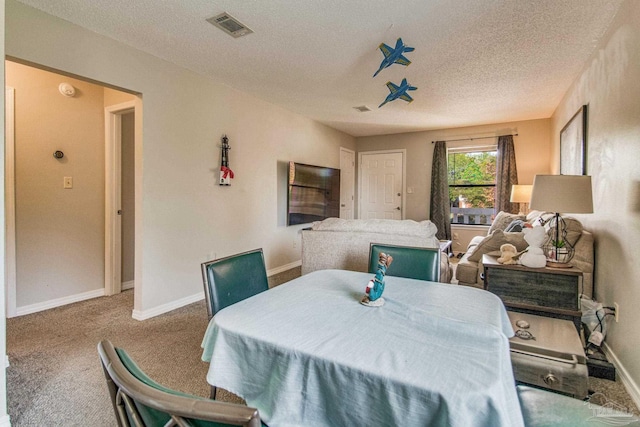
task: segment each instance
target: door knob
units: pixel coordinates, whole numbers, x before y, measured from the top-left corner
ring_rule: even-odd
[[[401,210],[401,208],[400,207],[396,207],[396,210]]]

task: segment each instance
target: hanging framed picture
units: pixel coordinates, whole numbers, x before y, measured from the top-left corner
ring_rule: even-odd
[[[563,128],[560,133],[560,175],[584,175],[587,173],[586,162],[588,105],[583,105],[574,115]]]

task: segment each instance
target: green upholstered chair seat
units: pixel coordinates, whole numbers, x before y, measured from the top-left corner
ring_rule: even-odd
[[[254,427],[263,426],[257,409],[230,403],[220,402],[170,389],[156,382],[143,372],[124,350],[114,348],[110,341],[102,341],[98,346],[99,352],[117,420],[120,427],[131,426],[163,426],[182,425],[198,427],[212,427],[243,426]]]
[[[393,257],[393,262],[386,271],[386,275],[399,277],[438,282],[440,279],[440,252],[439,248],[429,248],[389,245],[373,243],[370,245],[369,268],[369,273],[376,273],[377,269],[379,254],[382,252]]]
[[[524,420],[525,427],[589,427],[613,425],[621,425],[639,427],[640,423],[637,418],[611,408],[607,408],[552,392],[518,384],[517,388]]]

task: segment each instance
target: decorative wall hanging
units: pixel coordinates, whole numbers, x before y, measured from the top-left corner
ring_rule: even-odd
[[[586,175],[586,155],[587,135],[588,113],[588,105],[583,105],[573,116],[560,132],[560,175]]]
[[[378,108],[382,107],[384,105],[389,102],[393,101],[397,99],[401,99],[409,103],[413,101],[412,97],[405,92],[412,91],[417,89],[418,87],[412,86],[408,83],[406,78],[404,78],[399,86],[389,81],[386,84],[391,93],[386,97],[384,102],[380,104]]]
[[[391,47],[383,43],[379,44],[379,49],[383,52],[384,58],[381,63],[379,69],[374,73],[373,77],[375,77],[379,72],[395,63],[406,66],[408,66],[411,62],[402,54],[406,52],[411,52],[416,50],[412,47],[405,46],[401,38],[398,38],[396,43],[395,48],[391,48]]]
[[[222,151],[221,160],[220,176],[219,185],[229,186],[231,183],[231,181],[234,177],[234,173],[229,167],[229,156],[228,152],[230,149],[227,136],[225,134],[222,138],[222,143],[221,147]]]

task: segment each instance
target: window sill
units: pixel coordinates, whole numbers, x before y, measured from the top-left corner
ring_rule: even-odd
[[[490,227],[490,224],[473,224],[455,223],[451,223],[451,227],[454,228],[458,228],[457,227],[461,228],[472,229],[472,228],[486,230]]]

